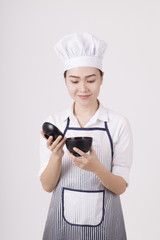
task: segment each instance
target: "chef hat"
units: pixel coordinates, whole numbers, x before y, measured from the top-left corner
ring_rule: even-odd
[[[64,37],[59,41],[57,43],[54,47],[57,55],[64,63],[64,71],[74,68],[82,66],[94,67],[99,69],[102,70],[102,59],[104,55],[107,45],[105,42],[90,34],[85,32],[75,32]]]

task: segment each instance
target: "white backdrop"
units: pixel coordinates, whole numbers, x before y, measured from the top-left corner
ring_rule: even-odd
[[[114,110],[126,116],[131,124],[134,141],[134,159],[131,171],[129,188],[121,197],[127,233],[129,240],[158,240],[160,235],[159,219],[160,211],[160,189],[159,185],[160,151],[158,146],[160,141],[160,98],[159,89],[160,73],[159,69],[160,63],[160,2],[156,0],[136,0],[130,1],[126,0],[83,0],[79,1],[71,0],[4,0],[0,0],[0,62],[1,68],[0,79],[1,85],[0,89],[1,107],[1,127],[0,136],[1,140],[0,175],[1,194],[0,201],[0,239],[7,240],[41,240],[51,195],[43,191],[38,177],[39,165],[39,138],[42,122],[47,116],[64,109],[72,102],[65,87],[63,76],[63,67],[61,62],[57,57],[52,46],[64,35],[77,31],[86,31],[108,42],[108,48],[103,63],[105,75],[103,84],[99,98],[105,106]]]

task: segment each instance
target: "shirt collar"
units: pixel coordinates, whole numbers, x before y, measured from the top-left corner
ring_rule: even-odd
[[[97,111],[97,119],[104,121],[108,121],[109,120],[108,116],[108,112],[107,108],[104,107],[101,103],[100,101],[99,103],[99,107]]]
[[[108,112],[107,108],[104,107],[98,99],[99,103],[99,107],[93,117],[97,120],[107,121],[109,120],[108,116]],[[71,106],[65,111],[63,120],[66,121],[68,117],[74,119],[75,119],[75,116],[73,112],[74,105],[74,101]]]

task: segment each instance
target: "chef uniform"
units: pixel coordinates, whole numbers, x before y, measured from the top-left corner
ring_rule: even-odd
[[[121,204],[119,195],[117,195],[105,188],[101,182],[95,174],[77,167],[72,162],[68,155],[66,147],[64,145],[64,154],[62,160],[62,166],[60,178],[56,187],[53,191],[44,232],[43,236],[43,240],[127,240]],[[66,137],[85,136],[93,137],[93,147],[97,155],[100,162],[110,171],[114,174],[123,177],[128,187],[129,181],[129,174],[132,161],[132,136],[130,126],[128,120],[123,116],[105,107],[99,101],[99,107],[94,115],[84,127],[80,126],[73,112],[74,104],[68,109],[52,116],[44,120],[54,124],[63,132]],[[82,32],[78,32],[64,37],[56,44],[55,49],[57,53],[64,61],[64,71],[75,67],[86,66],[95,67],[102,70],[102,59],[107,45],[101,40],[90,34]],[[46,146],[46,141],[41,135],[40,144],[40,151],[41,167],[39,173],[39,177],[48,163],[51,152]]]

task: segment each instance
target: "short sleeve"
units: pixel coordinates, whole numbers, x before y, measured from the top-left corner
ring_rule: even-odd
[[[118,129],[119,127],[117,134],[116,141],[114,144],[114,153],[113,158],[112,173],[116,175],[121,176],[126,182],[128,187],[129,183],[129,175],[132,162],[133,141],[131,129],[128,120],[124,118],[124,119],[121,120]]]
[[[50,155],[51,155],[51,151],[47,148],[46,143],[46,139],[42,137],[41,133],[40,135],[40,142],[39,146],[40,160],[40,167],[38,175],[40,177],[42,173],[46,167],[49,161]],[[53,120],[51,116],[49,116],[43,121],[46,122],[51,122],[52,124]]]

